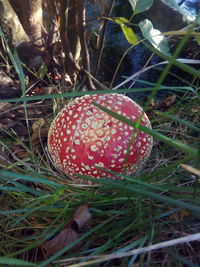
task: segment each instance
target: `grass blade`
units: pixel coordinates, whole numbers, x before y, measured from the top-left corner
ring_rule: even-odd
[[[0,171],[0,175],[4,177],[4,176],[15,179],[23,180],[25,181],[39,183],[44,184],[55,187],[61,187],[64,186],[60,184],[55,182],[48,179],[42,178],[34,177],[27,175],[20,174],[9,171]]]
[[[145,189],[138,188],[134,185],[130,184],[128,184],[126,180],[126,182],[120,181],[116,181],[109,179],[105,179],[99,178],[98,180],[98,184],[99,183],[108,187],[112,187],[110,188],[115,189],[122,191],[132,192],[138,195],[143,195],[152,199],[166,203],[182,208],[190,210],[196,213],[200,213],[200,207],[187,203],[177,199],[173,199],[169,197],[164,196],[153,192],[144,190]],[[83,175],[76,174],[77,177],[88,180],[97,182],[97,180],[97,179],[93,178]]]
[[[173,147],[191,155],[192,157],[196,159],[197,157],[198,152],[197,150],[186,145],[182,143],[175,140],[171,139],[164,135],[140,124],[139,127],[140,130],[156,138]],[[136,123],[129,119],[119,114],[108,109],[97,103],[93,102],[92,102],[94,106],[98,107],[100,109],[106,113],[119,120],[135,128],[136,128]]]
[[[199,133],[200,133],[200,128],[192,124],[191,122],[183,120],[175,116],[165,112],[159,111],[154,111],[154,113],[158,114],[156,115],[161,115],[163,117],[179,123]]]
[[[36,267],[37,265],[33,263],[24,261],[19,259],[10,258],[6,257],[0,257],[0,264],[2,264],[10,266],[25,266],[32,267]]]

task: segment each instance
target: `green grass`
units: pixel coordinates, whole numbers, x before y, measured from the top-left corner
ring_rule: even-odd
[[[118,174],[120,180],[105,179],[93,180],[93,178],[79,175],[79,178],[96,182],[92,185],[82,185],[69,179],[53,167],[46,151],[46,143],[42,143],[44,150],[33,150],[30,138],[32,132],[28,115],[26,103],[44,99],[51,105],[56,100],[58,104],[61,98],[68,100],[74,97],[86,94],[103,93],[109,93],[114,91],[77,92],[39,96],[25,96],[24,87],[25,83],[23,71],[16,56],[13,64],[22,85],[22,98],[0,100],[0,103],[7,102],[23,102],[25,120],[30,133],[28,139],[23,140],[14,132],[7,132],[2,129],[1,148],[2,153],[8,152],[9,156],[6,163],[0,160],[0,182],[0,264],[11,266],[60,266],[87,266],[92,257],[99,256],[104,267],[112,263],[106,257],[106,255],[118,255],[140,248],[200,232],[200,177],[184,170],[179,164],[185,163],[198,169],[200,160],[200,148],[199,144],[200,134],[200,114],[199,105],[200,91],[198,85],[189,81],[182,87],[171,87],[171,92],[177,95],[176,103],[166,110],[149,113],[152,124],[152,130],[140,125],[136,125],[125,117],[116,114],[95,103],[99,108],[120,120],[149,134],[154,137],[154,145],[152,153],[145,166],[139,173],[129,176],[122,174]],[[142,265],[161,266],[167,261],[168,266],[198,266],[200,261],[199,254],[199,240],[189,246],[185,243],[173,245],[169,248],[131,255],[117,258],[119,266],[131,266],[135,263]],[[41,246],[45,242],[61,231],[66,226],[76,209],[83,203],[87,203],[93,217],[91,222],[82,229],[78,239],[70,244],[54,255],[48,257]],[[162,84],[179,51],[179,48],[172,58],[167,58],[170,62],[163,71],[157,83],[153,84],[143,90],[151,93],[143,108],[147,111],[153,98],[159,90],[170,89]],[[179,62],[177,66],[196,77],[199,77],[199,71]],[[17,144],[28,153],[25,157],[21,157],[12,150],[13,145]],[[120,93],[130,93],[133,89],[124,88],[116,91]],[[141,91],[141,88],[134,88],[134,92]],[[53,111],[50,120],[54,116]]]
[[[10,165],[4,166],[5,170],[0,172],[1,184],[1,217],[0,224],[2,228],[0,245],[2,255],[0,259],[3,264],[30,266],[27,262],[36,260],[37,266],[45,266],[50,263],[57,267],[61,264],[60,260],[65,258],[90,256],[112,253],[121,253],[153,243],[159,242],[161,237],[167,240],[177,237],[171,230],[180,232],[178,236],[182,236],[181,225],[189,234],[190,224],[194,220],[194,227],[198,225],[200,211],[199,186],[199,180],[179,167],[180,163],[186,163],[192,166],[196,166],[198,148],[197,143],[197,137],[192,137],[187,133],[194,132],[198,137],[199,127],[181,112],[181,108],[178,103],[171,112],[176,112],[176,118],[172,118],[166,113],[158,113],[158,117],[153,117],[156,130],[152,131],[155,143],[153,152],[144,169],[137,177],[129,177],[120,175],[123,180],[117,181],[99,179],[99,185],[93,186],[79,186],[51,169],[48,162],[42,161],[32,153],[29,158],[23,159],[15,166]],[[84,229],[78,240],[51,257],[45,260],[45,252],[38,248],[46,240],[61,231],[79,205],[87,202],[94,219],[90,225]],[[128,266],[136,261],[141,263],[146,261],[144,255],[128,257],[120,259],[121,264]],[[170,262],[173,266],[180,255],[183,245],[175,248],[175,254],[168,251],[164,252],[171,256]],[[159,145],[159,128],[169,137],[164,136],[160,141],[165,142],[165,137],[171,141]],[[82,240],[83,244],[79,249],[69,250]],[[156,257],[152,252],[149,261],[153,262]],[[183,144],[177,147],[173,141],[174,137],[178,143]],[[176,130],[180,126],[185,136]],[[182,257],[182,261],[187,261],[187,255]],[[25,231],[31,231],[31,235],[27,235]],[[20,260],[19,262],[11,260],[15,258]],[[164,159],[157,163],[157,158]],[[63,252],[67,252],[67,256],[63,256]],[[181,149],[182,145],[188,149]],[[81,177],[87,179],[92,179],[87,177]],[[38,161],[40,165],[38,170]],[[24,262],[20,262],[23,258]]]

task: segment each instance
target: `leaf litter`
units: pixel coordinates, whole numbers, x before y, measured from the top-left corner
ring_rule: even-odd
[[[79,206],[73,215],[71,220],[70,220],[65,228],[53,238],[45,242],[41,247],[45,250],[47,255],[51,256],[55,254],[62,249],[78,239],[79,238],[79,234],[82,228],[92,221],[92,215],[90,212],[87,204],[82,204],[84,205]],[[79,243],[76,247],[81,245]]]

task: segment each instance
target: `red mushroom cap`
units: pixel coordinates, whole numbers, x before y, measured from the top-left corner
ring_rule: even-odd
[[[67,175],[72,178],[75,173],[98,178],[101,177],[110,177],[110,174],[95,167],[99,166],[115,172],[123,172],[129,174],[133,172],[144,163],[145,159],[149,156],[151,151],[153,142],[152,137],[142,131],[138,130],[130,147],[130,138],[134,131],[134,128],[118,120],[102,111],[91,103],[92,100],[107,108],[136,122],[141,116],[143,110],[138,104],[126,96],[115,93],[100,95],[86,95],[76,99],[63,108],[53,121],[49,130],[48,139],[48,148],[56,167]],[[140,124],[150,127],[150,121],[145,113]],[[128,154],[129,146],[130,150]]]

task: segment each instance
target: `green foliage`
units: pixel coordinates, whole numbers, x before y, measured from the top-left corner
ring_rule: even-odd
[[[170,55],[168,42],[166,37],[158,30],[154,28],[151,22],[147,19],[141,21],[138,26],[139,26],[144,38],[148,40],[155,48],[164,54],[169,55]],[[134,45],[136,45],[140,43],[139,39],[130,26],[131,25],[129,20],[123,17],[118,17],[109,20],[112,20],[119,25],[125,37],[129,44]],[[134,15],[143,12],[151,7],[153,1],[149,1],[147,0],[143,1],[129,0],[134,12]]]
[[[199,36],[195,36],[195,39],[199,46],[200,46],[200,37]]]
[[[2,266],[8,265],[9,266],[28,266],[33,267],[31,266],[35,267],[37,266],[36,264],[32,263],[17,259],[5,257],[0,257],[0,264],[2,264]]]
[[[153,0],[129,0],[130,3],[132,7],[134,14],[135,15],[139,13],[141,13],[147,10],[152,6],[153,2]]]
[[[162,35],[162,33],[158,30],[153,28],[152,22],[147,19],[145,19],[139,23],[139,26],[144,37],[145,38],[158,50],[164,54],[168,55],[168,56],[170,55],[168,41],[166,37]]]
[[[137,45],[139,41],[138,37],[137,36],[134,32],[131,27],[128,26],[129,22],[126,18],[122,17],[117,17],[112,20],[119,25],[120,25],[121,30],[122,30],[127,41],[132,45]]]
[[[163,116],[163,117],[175,122],[177,122],[197,132],[198,133],[200,133],[200,128],[196,126],[189,121],[184,120],[177,117],[166,112],[158,111],[153,111],[157,114]]]
[[[45,64],[43,63],[45,62],[43,62],[40,67],[38,72],[39,74],[39,78],[42,80],[47,73],[48,70]]]
[[[5,48],[10,59],[17,74],[21,83],[22,89],[22,96],[25,96],[25,78],[22,66],[22,64],[16,51],[15,49],[13,54],[10,48],[3,32],[0,26],[0,35],[2,39],[4,42]]]
[[[169,5],[173,7],[181,13],[182,13],[182,9],[181,8],[177,2],[176,0],[168,0]]]

